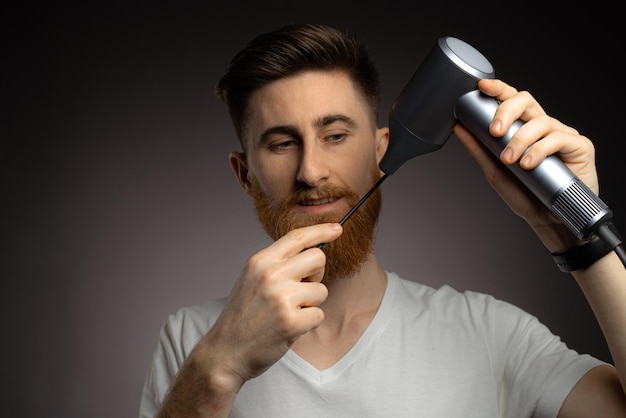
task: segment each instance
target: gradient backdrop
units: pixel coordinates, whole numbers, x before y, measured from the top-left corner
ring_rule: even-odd
[[[549,14],[540,5],[524,10],[487,8],[449,3],[404,5],[391,2],[315,2],[310,4],[221,2],[202,6],[162,6],[140,1],[119,9],[108,4],[75,7],[58,3],[4,14],[14,29],[4,37],[4,71],[0,177],[2,188],[2,285],[4,320],[2,351],[2,408],[10,417],[116,418],[137,416],[140,392],[162,322],[177,308],[227,294],[247,257],[269,243],[256,222],[251,203],[239,188],[227,162],[228,152],[238,148],[224,106],[211,96],[211,89],[233,54],[253,35],[289,22],[325,22],[349,29],[369,45],[381,71],[384,95],[381,122],[386,123],[387,110],[439,36],[452,35],[467,41],[489,57],[499,77],[534,93],[549,112],[596,140],[603,200],[615,211],[616,226],[626,225],[626,202],[624,198],[623,72],[615,62],[624,48],[617,33],[617,16],[588,9]],[[574,348],[610,361],[609,353],[587,304],[570,276],[559,271],[533,234],[502,203],[484,181],[476,165],[454,138],[442,150],[407,163],[383,184],[384,204],[377,244],[383,266],[411,279],[436,286],[448,283],[457,288],[487,292],[514,303],[535,314]]]

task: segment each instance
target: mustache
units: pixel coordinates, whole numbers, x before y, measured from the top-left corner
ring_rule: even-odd
[[[336,198],[347,198],[348,201],[354,203],[360,198],[354,191],[346,187],[338,186],[333,184],[329,184],[321,187],[312,188],[305,185],[298,185],[294,191],[290,195],[283,203],[284,208],[288,208],[302,204],[303,202],[315,199]]]

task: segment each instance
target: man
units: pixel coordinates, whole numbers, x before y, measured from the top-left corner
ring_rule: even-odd
[[[509,416],[609,417],[626,416],[626,270],[614,251],[572,273],[595,311],[617,367],[570,350],[533,317],[507,303],[473,292],[459,293],[446,286],[436,290],[385,271],[377,261],[373,241],[382,198],[376,190],[343,226],[337,223],[382,175],[378,166],[388,146],[389,129],[377,127],[379,88],[377,70],[356,40],[328,26],[290,25],[258,37],[234,58],[215,91],[227,103],[243,152],[231,152],[230,163],[244,191],[253,198],[259,220],[274,242],[249,258],[229,297],[180,310],[165,323],[143,391],[141,417],[474,417]],[[547,156],[555,153],[596,193],[598,188],[592,143],[577,131],[547,116],[533,97],[498,80],[480,80],[479,89],[501,101],[490,129],[493,135],[502,136],[517,118],[525,122],[500,156],[503,163],[513,164],[531,144],[520,164],[529,170]],[[583,244],[561,223],[517,184],[463,126],[457,125],[454,132],[481,165],[489,181],[515,212],[525,219],[552,254]]]

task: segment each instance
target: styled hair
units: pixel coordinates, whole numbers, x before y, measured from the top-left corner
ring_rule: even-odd
[[[380,85],[378,71],[365,46],[359,43],[355,37],[334,27],[318,24],[289,24],[276,30],[259,35],[250,41],[245,48],[233,57],[229,66],[214,88],[214,94],[226,103],[232,121],[239,141],[243,147],[242,133],[245,126],[247,106],[253,92],[271,82],[307,71],[341,71],[348,75],[356,87],[366,99],[373,122],[377,123],[380,100]]]

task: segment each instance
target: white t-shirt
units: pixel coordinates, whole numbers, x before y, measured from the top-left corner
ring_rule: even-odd
[[[290,350],[261,376],[246,383],[238,395],[229,417],[298,418],[316,417],[385,417],[464,417],[555,417],[571,388],[589,369],[605,363],[587,355],[580,355],[567,347],[534,317],[514,306],[484,294],[469,291],[461,293],[447,286],[436,289],[400,278],[394,273],[388,273],[388,285],[379,310],[359,340],[345,356],[330,368],[319,371]],[[169,317],[161,332],[159,342],[144,386],[140,409],[140,418],[153,417],[185,358],[215,321],[226,300],[220,299],[203,305],[183,308]]]

